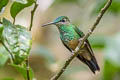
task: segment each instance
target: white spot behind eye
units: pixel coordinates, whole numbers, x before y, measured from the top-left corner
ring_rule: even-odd
[[[65,23],[66,21],[68,20],[64,18],[65,19],[63,19]]]
[[[67,24],[68,22],[66,18],[63,19],[56,24],[60,25],[63,24]],[[63,22],[63,20],[64,20],[64,21]]]

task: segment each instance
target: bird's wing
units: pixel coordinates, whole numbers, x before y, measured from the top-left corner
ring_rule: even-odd
[[[73,51],[66,45],[62,39],[61,40],[62,42],[67,49],[71,52]]]
[[[80,29],[75,26],[73,26],[74,30],[78,33],[81,38],[82,36],[83,38],[84,34]]]
[[[86,43],[86,45],[92,56],[94,56],[94,55],[93,51],[88,40],[86,40],[87,45]]]
[[[90,54],[91,60],[89,60],[80,55],[77,56],[77,58],[78,58],[84,63],[89,66],[89,68],[93,71],[91,72],[95,73],[95,71],[99,71],[100,70],[99,65],[98,65],[93,52],[89,42],[88,40],[84,41],[86,42],[84,46],[86,47],[89,52],[88,54]],[[81,37],[85,36],[83,35],[85,34],[76,27],[74,27],[75,30],[79,35]]]
[[[87,43],[85,45],[90,52],[91,55],[94,56],[93,51],[88,40],[84,41]],[[75,26],[73,27],[75,30],[79,35],[81,37],[85,36],[83,32],[78,28]]]

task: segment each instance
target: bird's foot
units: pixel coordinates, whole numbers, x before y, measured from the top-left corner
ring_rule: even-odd
[[[82,38],[78,39],[78,41],[80,42],[84,39]]]
[[[76,53],[74,52],[76,51],[72,50],[72,54]]]

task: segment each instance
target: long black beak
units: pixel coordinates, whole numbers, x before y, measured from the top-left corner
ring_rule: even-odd
[[[41,27],[44,27],[50,25],[55,24],[55,22],[50,22],[46,24],[41,25],[43,26]]]

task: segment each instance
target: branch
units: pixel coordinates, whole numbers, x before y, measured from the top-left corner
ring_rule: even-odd
[[[29,61],[27,57],[26,62],[26,70],[27,76],[27,80],[30,80],[29,67],[30,69],[29,65]]]
[[[33,20],[34,14],[38,6],[38,5],[35,0],[35,5],[32,11],[31,12],[31,20],[29,30],[30,32],[33,24]]]
[[[38,6],[37,2],[36,4],[37,1],[35,1],[35,4],[33,10],[31,12],[31,19],[30,24],[29,31],[31,31],[33,24],[33,20],[34,14]],[[26,63],[26,68],[27,76],[27,80],[30,80],[29,67],[30,69],[29,64],[29,60],[27,56]]]
[[[70,63],[78,54],[78,52],[81,48],[84,42],[92,33],[95,29],[96,27],[99,23],[102,17],[106,11],[110,6],[112,2],[112,0],[108,0],[108,2],[106,4],[101,10],[94,23],[88,32],[82,39],[83,40],[79,41],[79,43],[75,50],[75,51],[74,55],[69,58],[61,69],[58,73],[59,74],[57,74],[54,76],[53,77],[51,80],[57,80],[62,74],[66,69],[67,67]]]

